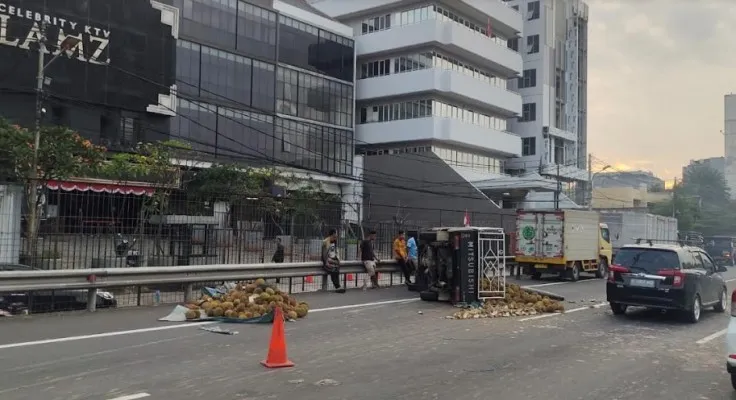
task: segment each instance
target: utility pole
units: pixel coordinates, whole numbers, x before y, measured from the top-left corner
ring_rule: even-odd
[[[588,154],[588,180],[587,184],[588,204],[588,210],[592,210],[593,190],[593,184],[592,161],[592,154]]]
[[[31,168],[29,172],[29,190],[28,207],[29,205],[27,248],[29,256],[34,249],[37,235],[38,221],[38,199],[39,179],[38,168],[41,128],[42,119],[45,112],[43,108],[44,87],[46,78],[45,73],[46,68],[54,62],[60,55],[65,54],[69,57],[71,49],[80,43],[80,39],[73,37],[66,37],[63,42],[58,45],[58,50],[47,64],[45,61],[45,55],[47,51],[46,44],[46,22],[42,21],[39,26],[38,57],[36,80],[36,86],[34,140],[32,161]]]
[[[554,194],[554,202],[555,210],[559,210],[559,204],[560,196],[562,189],[562,184],[560,178],[560,166],[559,162],[556,166],[557,172],[556,176],[557,184],[556,190]]]
[[[672,191],[672,217],[676,219],[677,210],[676,210],[677,190],[677,177],[675,177],[674,180]]]
[[[28,204],[29,208],[28,225],[27,250],[29,257],[35,249],[38,221],[38,177],[38,159],[39,155],[41,123],[43,115],[43,97],[45,74],[45,60],[46,24],[43,20],[40,25],[40,29],[38,47],[38,58],[36,79],[35,122],[34,142],[31,169],[29,172],[29,195]]]

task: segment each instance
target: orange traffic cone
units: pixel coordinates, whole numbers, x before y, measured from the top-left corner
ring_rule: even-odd
[[[295,364],[288,359],[286,345],[284,327],[284,318],[281,308],[276,307],[274,311],[274,318],[272,331],[267,358],[260,363],[267,368],[278,368],[293,367]]]
[[[314,279],[313,276],[307,276],[305,280],[306,283],[314,283]]]

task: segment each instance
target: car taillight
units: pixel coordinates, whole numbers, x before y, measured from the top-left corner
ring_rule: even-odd
[[[731,316],[732,316],[736,317],[736,289],[733,293],[732,291],[731,302]]]
[[[610,265],[609,268],[608,278],[608,282],[614,283],[615,281],[615,273],[627,273],[631,271],[628,268],[617,265]]]
[[[676,288],[681,288],[684,284],[684,274],[680,270],[672,269],[663,269],[658,271],[658,275],[663,276],[669,277],[673,277],[673,281],[672,286]]]

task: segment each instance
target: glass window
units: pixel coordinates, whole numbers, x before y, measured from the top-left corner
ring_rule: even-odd
[[[276,55],[276,41],[277,31],[276,14],[272,11],[268,10],[246,3],[242,1],[238,1],[237,34],[237,49],[245,53],[266,59],[274,60]]]
[[[337,79],[352,82],[354,73],[354,41],[297,21],[287,17],[281,16],[279,22],[280,37],[279,41],[279,61],[288,64],[327,75]]]
[[[183,95],[199,96],[200,76],[200,45],[182,40],[177,40],[176,57],[176,72],[178,89]]]

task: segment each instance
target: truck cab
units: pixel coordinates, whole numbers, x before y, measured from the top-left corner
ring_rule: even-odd
[[[606,272],[611,264],[613,256],[613,248],[608,225],[605,223],[599,223],[599,253],[600,263],[604,265]]]

